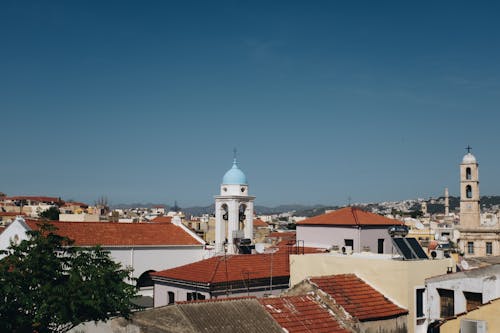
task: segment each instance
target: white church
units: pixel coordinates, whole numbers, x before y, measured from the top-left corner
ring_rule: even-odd
[[[216,220],[215,233],[215,245],[217,254],[226,251],[230,254],[237,253],[237,247],[239,242],[250,243],[253,239],[253,227],[254,201],[255,197],[249,195],[248,183],[245,175],[239,167],[235,156],[233,162],[233,166],[224,175],[220,189],[220,195],[215,197],[215,216]]]

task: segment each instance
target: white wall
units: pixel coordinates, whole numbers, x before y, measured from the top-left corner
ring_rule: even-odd
[[[125,267],[129,266],[134,269],[133,276],[137,278],[146,271],[150,270],[159,271],[172,268],[202,260],[205,252],[202,245],[198,246],[177,246],[155,247],[103,247],[111,252],[111,257],[116,261],[120,263]]]
[[[432,321],[440,319],[440,297],[437,289],[446,289],[454,291],[454,310],[455,314],[458,314],[466,312],[466,301],[464,292],[482,293],[482,302],[483,304],[500,297],[500,273],[494,274],[485,274],[485,276],[457,278],[450,278],[449,280],[437,281],[432,281],[432,279],[426,282],[427,288],[426,292],[427,296],[427,303],[430,322]]]
[[[0,235],[0,250],[6,250],[10,245],[11,240],[15,240],[17,238],[19,242],[27,238],[26,232],[27,228],[24,223],[19,221],[20,220],[16,220],[10,224]],[[0,258],[2,258],[6,255],[0,254]]]
[[[344,245],[344,239],[354,239],[354,252],[359,245],[359,234],[357,228],[340,228],[328,226],[313,226],[297,225],[296,230],[296,237],[297,241],[304,241],[304,246],[309,247],[314,247],[329,248],[333,245],[337,245],[340,247]]]
[[[210,299],[210,293],[202,291],[193,289],[183,288],[167,285],[159,281],[155,281],[154,288],[154,307],[164,306],[168,304],[168,292],[174,292],[175,298],[175,302],[187,301],[187,292],[198,292],[204,295],[206,299]],[[284,289],[273,289],[271,293],[269,290],[254,291],[237,293],[233,292],[227,296],[225,294],[216,296],[220,299],[228,297],[238,297],[249,296],[262,297],[270,294],[275,295],[279,295]]]
[[[298,241],[304,241],[305,246],[326,248],[330,248],[332,245],[336,245],[340,247],[344,246],[344,239],[354,239],[354,252],[361,252],[364,246],[370,246],[370,252],[377,253],[378,247],[378,239],[384,239],[384,253],[392,253],[392,245],[391,238],[387,231],[388,227],[384,226],[379,228],[362,228],[361,230],[356,227],[316,226],[297,225],[296,231]]]

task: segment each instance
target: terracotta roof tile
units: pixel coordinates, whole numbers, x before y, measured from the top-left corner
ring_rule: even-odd
[[[6,197],[2,200],[29,200],[43,202],[58,202],[62,203],[65,202],[58,197],[37,196],[13,196],[11,197]]]
[[[272,276],[275,277],[289,276],[289,261],[288,254],[278,252],[274,254],[259,254],[237,255],[217,256],[189,264],[162,271],[151,273],[151,276],[161,277],[178,280],[210,284],[250,279],[269,278],[271,271],[271,259],[272,261]]]
[[[13,212],[0,212],[0,217],[4,217],[2,216],[9,217],[15,217],[20,215],[23,216],[27,215],[25,213]]]
[[[145,246],[200,245],[202,244],[180,227],[170,223],[123,223],[101,222],[58,222],[50,221],[58,229],[57,233],[74,240],[76,246],[91,246],[95,245],[110,246]],[[33,229],[37,229],[40,221],[26,220],[27,224]]]
[[[170,216],[158,216],[151,220],[151,222],[160,223],[170,223],[172,221],[172,217]]]
[[[274,237],[284,239],[294,239],[294,241],[296,237],[296,233],[295,231],[285,232],[278,232],[274,231],[269,234],[268,237]]]
[[[299,225],[355,225],[359,226],[366,225],[378,225],[382,226],[397,225],[403,225],[403,222],[395,219],[390,219],[377,214],[371,213],[355,207],[347,207],[328,213],[312,217],[296,223]]]
[[[351,315],[361,321],[366,321],[375,320],[407,314],[408,311],[396,305],[379,292],[366,283],[354,274],[344,274],[338,275],[311,278],[310,281],[315,284],[323,291],[331,297]]]
[[[319,304],[310,296],[305,295],[303,296],[296,296],[269,298],[259,299],[259,301],[268,312],[278,323],[278,324],[291,333],[311,332],[340,333],[348,333],[350,331],[342,327],[328,311]]]
[[[259,219],[254,219],[253,222],[253,227],[268,227],[268,224],[265,222]]]

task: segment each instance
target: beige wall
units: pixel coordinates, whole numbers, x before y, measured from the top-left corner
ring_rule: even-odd
[[[431,260],[395,260],[386,255],[371,255],[365,256],[359,255],[315,254],[308,255],[291,255],[290,260],[290,285],[293,286],[308,277],[329,275],[354,273],[394,302],[400,306],[409,310],[408,323],[408,332],[413,333],[426,332],[426,321],[421,321],[417,328],[415,316],[415,288],[424,288],[426,278],[439,275],[446,274],[448,267],[455,267],[451,259]]]
[[[500,298],[488,304],[484,305],[479,308],[461,316],[459,316],[455,319],[447,320],[440,328],[440,333],[456,333],[460,331],[460,322],[462,319],[483,320],[487,322],[488,332],[496,332],[500,327]]]

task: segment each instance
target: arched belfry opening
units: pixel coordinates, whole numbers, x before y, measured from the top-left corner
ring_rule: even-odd
[[[468,199],[472,198],[472,189],[471,185],[467,185],[466,188],[466,198],[470,198]]]
[[[466,180],[471,180],[472,178],[471,172],[471,168],[469,167],[467,167],[466,170]]]

